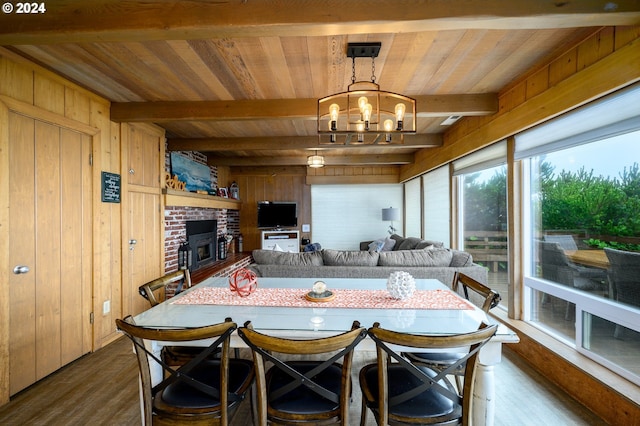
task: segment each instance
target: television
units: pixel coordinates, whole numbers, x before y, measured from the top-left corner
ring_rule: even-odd
[[[258,216],[257,220],[258,228],[269,228],[273,229],[297,227],[297,202],[258,202]]]

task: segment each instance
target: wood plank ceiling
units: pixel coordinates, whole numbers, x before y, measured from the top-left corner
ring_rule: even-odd
[[[478,0],[367,0],[332,1],[294,0],[235,0],[220,2],[142,0],[136,1],[106,0],[91,1],[58,0],[46,2],[46,13],[28,15],[0,14],[0,45],[61,75],[112,101],[111,119],[115,121],[152,122],[166,128],[170,150],[197,150],[207,153],[211,164],[235,166],[276,165],[304,165],[311,152],[319,148],[329,164],[404,164],[412,162],[415,151],[440,145],[446,127],[440,124],[449,116],[489,115],[497,110],[497,93],[519,78],[604,26],[640,24],[640,1],[634,0],[611,2],[588,0],[559,2]],[[408,138],[403,146],[318,147],[316,120],[317,98],[345,90],[351,80],[352,62],[346,55],[347,42],[377,41],[383,45],[375,64],[375,77],[383,90],[406,94],[418,99],[418,134]],[[371,61],[356,60],[357,80],[371,80]]]

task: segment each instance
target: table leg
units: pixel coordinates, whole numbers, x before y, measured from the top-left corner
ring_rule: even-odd
[[[473,424],[491,426],[494,424],[495,412],[495,382],[494,365],[501,363],[501,355],[502,343],[492,339],[480,350],[476,372],[472,406],[473,414]]]
[[[479,425],[491,426],[494,424],[495,410],[495,378],[493,365],[485,365],[479,364],[476,368],[476,378],[472,404],[473,414],[473,425]]]

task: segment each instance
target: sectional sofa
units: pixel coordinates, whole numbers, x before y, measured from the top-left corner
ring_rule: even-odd
[[[311,252],[293,253],[268,250],[253,250],[254,263],[248,267],[260,277],[339,278],[388,278],[393,271],[404,271],[416,278],[434,278],[446,284],[452,283],[455,272],[461,272],[483,283],[487,283],[487,269],[474,263],[471,255],[467,252],[449,249],[431,244],[416,244],[415,248],[383,251],[371,250],[362,250],[354,251],[325,249]]]

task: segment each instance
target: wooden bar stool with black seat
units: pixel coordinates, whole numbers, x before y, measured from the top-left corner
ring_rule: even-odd
[[[299,340],[274,337],[255,331],[249,321],[238,329],[238,334],[252,350],[256,372],[257,414],[259,426],[265,426],[269,423],[288,425],[310,424],[317,425],[334,424],[349,425],[348,416],[352,385],[351,380],[351,373],[353,350],[358,343],[366,337],[366,330],[355,320],[350,331],[325,338]],[[309,356],[325,354],[321,360],[309,360]],[[273,364],[267,371],[265,366],[267,362]]]
[[[363,367],[360,372],[359,379],[363,399],[360,425],[365,426],[368,409],[372,411],[378,425],[401,425],[405,424],[438,425],[470,424],[472,415],[471,409],[478,352],[496,332],[497,325],[486,326],[483,322],[477,330],[469,333],[449,335],[421,335],[397,332],[382,328],[378,322],[367,331],[376,344],[377,362]],[[436,371],[424,366],[414,364],[395,351],[404,347],[432,350],[438,349],[469,348],[463,357],[442,371]],[[464,371],[464,387],[458,391],[445,376],[462,367]]]
[[[253,363],[249,360],[231,359],[229,355],[230,336],[237,329],[237,325],[228,318],[222,323],[194,328],[158,329],[134,325],[133,318],[129,316],[123,320],[116,319],[117,328],[130,338],[134,344],[138,362],[141,384],[141,392],[143,407],[143,421],[144,425],[169,424],[206,424],[227,425],[253,383],[254,377]],[[147,349],[145,343],[149,341],[178,342],[197,341],[207,339],[214,340],[209,346],[200,347],[200,353],[185,364],[175,368],[168,365]],[[153,385],[150,366],[154,362],[160,364],[167,373],[161,382]],[[211,359],[210,355],[220,349],[220,359]]]
[[[487,286],[468,276],[456,271],[452,285],[453,291],[462,295],[467,299],[480,306],[483,311],[486,312],[498,305],[501,300],[501,296],[496,292]],[[413,363],[422,365],[438,371],[442,371],[450,366],[466,354],[459,352],[421,352],[417,353],[407,352],[402,354]],[[459,368],[452,371],[455,376],[457,388],[462,390],[462,384],[461,379],[464,374],[464,365],[459,365]]]

